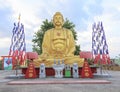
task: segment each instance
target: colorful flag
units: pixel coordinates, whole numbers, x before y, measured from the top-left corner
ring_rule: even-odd
[[[14,65],[19,63],[21,65],[25,62],[26,58],[26,45],[25,40],[24,25],[22,23],[21,24],[19,20],[17,24],[15,22],[14,25],[12,33],[14,33],[12,35],[10,48],[9,55],[10,56],[14,57],[13,58],[13,67]]]
[[[108,50],[108,46],[106,40],[105,33],[103,27],[102,22],[98,22],[98,24],[94,23],[92,29],[93,29],[92,36],[92,50],[94,61],[94,63],[99,63],[98,61],[100,61],[100,65],[101,64],[110,64],[110,59]]]

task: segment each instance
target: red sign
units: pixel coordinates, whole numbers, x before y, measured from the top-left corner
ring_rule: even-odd
[[[36,78],[36,73],[34,65],[32,62],[30,62],[25,75],[25,78]]]
[[[93,74],[90,67],[89,66],[88,62],[86,61],[85,61],[82,69],[81,76],[83,78],[93,78]]]

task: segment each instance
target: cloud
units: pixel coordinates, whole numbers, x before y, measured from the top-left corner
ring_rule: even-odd
[[[9,45],[10,47],[10,38],[6,37],[1,39],[0,40],[0,48],[8,48]]]
[[[0,0],[0,10],[2,10],[4,11],[7,16],[0,19],[1,20],[4,22],[5,18],[7,17],[7,23],[4,23],[1,27],[0,25],[0,38],[0,42],[4,42],[8,44],[5,47],[5,44],[0,44],[1,45],[0,48],[7,48],[7,50],[9,50],[10,42],[10,38],[7,36],[13,34],[7,31],[13,28],[13,25],[11,26],[12,23],[18,21],[18,16],[20,12],[21,14],[21,21],[24,25],[26,37],[26,40],[27,50],[31,50],[32,46],[32,42],[31,41],[33,38],[34,32],[36,32],[39,28],[42,23],[42,21],[46,19],[51,20],[53,15],[56,11],[60,11],[64,15],[65,19],[66,17],[76,25],[76,29],[78,34],[78,39],[77,44],[80,44],[81,46],[81,50],[91,50],[91,46],[92,42],[91,40],[92,36],[92,24],[95,22],[102,21],[103,23],[104,28],[108,45],[109,50],[111,57],[115,57],[114,56],[119,54],[120,52],[119,45],[120,47],[120,41],[118,41],[120,34],[119,28],[120,20],[120,6],[119,8],[120,2],[117,0],[86,0],[88,1],[80,0],[75,1],[69,0],[50,0],[52,1],[47,0],[43,1],[45,0]],[[8,34],[6,35],[2,35],[6,33],[3,32],[5,31]],[[9,9],[9,13],[6,13],[8,11]],[[2,16],[5,16],[3,13]],[[8,25],[6,26],[5,24],[6,24]],[[1,31],[1,30],[5,30],[3,31]]]
[[[84,11],[88,14],[89,18],[84,18],[83,17],[82,22],[86,28],[82,29],[81,28],[78,32],[78,38],[77,45],[79,42],[81,46],[81,50],[87,50],[91,51],[92,48],[91,47],[92,41],[91,43],[92,29],[92,25],[94,22],[98,23],[96,22],[102,21],[103,23],[104,30],[106,35],[106,39],[107,41],[108,47],[110,54],[111,58],[113,58],[120,53],[120,48],[119,50],[120,42],[120,41],[117,40],[120,39],[120,33],[119,29],[120,19],[120,7],[119,9],[120,2],[105,0],[103,0],[100,5],[101,9],[102,7],[102,12],[97,14],[97,15],[92,14],[91,10],[89,9],[91,9],[89,5],[87,7],[86,4],[83,8]]]
[[[77,31],[77,35],[78,39],[77,44],[80,44],[80,47],[82,51],[92,51],[92,22],[91,21],[83,20],[83,21],[86,26],[87,27],[83,30],[84,29]]]
[[[5,0],[0,0],[0,9],[4,9],[4,7],[8,7],[9,6],[8,2],[7,4]]]
[[[119,50],[120,42],[120,41],[117,40],[120,39],[120,33],[119,29],[120,19],[120,7],[119,9],[120,2],[112,1],[114,0],[108,1],[110,0],[104,0],[102,4],[103,10],[103,12],[101,16],[100,17],[103,22],[104,28],[106,34],[106,38],[108,43],[110,55],[112,57],[114,57],[120,53],[120,48]]]

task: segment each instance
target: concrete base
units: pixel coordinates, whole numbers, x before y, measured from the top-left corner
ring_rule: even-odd
[[[12,79],[18,79],[16,78],[20,79],[18,78],[24,78],[25,75],[23,74],[20,74],[16,75],[11,75],[7,76],[7,78]]]
[[[109,74],[100,74],[96,73],[98,74],[94,74],[94,77],[111,77],[111,75]]]

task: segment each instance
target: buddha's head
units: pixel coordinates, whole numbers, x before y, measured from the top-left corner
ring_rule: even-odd
[[[53,17],[53,22],[54,26],[63,26],[64,21],[63,16],[60,12],[56,12]]]

